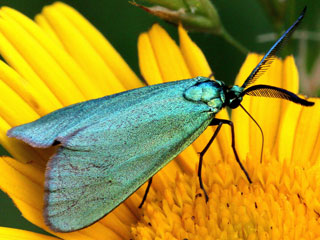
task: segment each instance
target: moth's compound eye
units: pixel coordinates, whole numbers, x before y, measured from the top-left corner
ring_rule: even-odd
[[[237,98],[232,100],[231,100],[229,104],[229,107],[233,109],[238,107],[240,104],[242,100],[242,98]]]

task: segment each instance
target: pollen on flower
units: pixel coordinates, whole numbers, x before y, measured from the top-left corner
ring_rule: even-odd
[[[206,163],[203,170],[203,180],[210,200],[206,203],[204,195],[200,188],[196,171],[192,175],[177,173],[176,180],[166,189],[161,192],[154,192],[148,196],[149,200],[143,208],[143,217],[132,229],[132,235],[137,239],[278,239],[282,238],[295,239],[313,239],[320,238],[320,234],[318,230],[320,226],[319,187],[314,186],[316,174],[315,169],[306,171],[287,161],[280,163],[276,158],[269,154],[265,154],[262,165],[258,160],[249,156],[244,164],[248,169],[254,184],[249,184],[234,159],[230,156],[227,161],[212,163]]]

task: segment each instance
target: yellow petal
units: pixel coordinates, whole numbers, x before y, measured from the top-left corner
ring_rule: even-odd
[[[160,84],[158,83],[163,83],[162,75],[161,74],[154,51],[153,50],[148,33],[143,33],[139,35],[138,42],[138,43],[139,65],[141,73],[144,78],[149,85]]]
[[[37,14],[34,19],[35,23],[44,31],[45,35],[47,35],[50,39],[50,41],[53,41],[56,45],[62,49],[64,49],[64,47],[58,36],[56,35],[54,30],[53,27],[52,27],[44,16],[40,14]]]
[[[29,121],[32,121],[38,118],[39,116],[33,109],[10,88],[4,83],[5,82],[0,81],[0,88],[2,93],[0,99],[0,141],[2,145],[6,147],[7,151],[22,162],[34,161],[39,160],[39,155],[35,153],[35,151],[24,143],[20,144],[18,140],[9,138],[6,135],[7,131],[13,126],[19,125]],[[27,159],[31,156],[32,158]]]
[[[108,65],[115,76],[119,79],[126,89],[131,89],[141,87],[144,85],[137,77],[120,55],[107,40],[97,29],[80,14],[76,10],[65,4],[60,2],[54,4],[55,8],[68,18],[87,40],[104,61]]]
[[[64,50],[62,46],[58,40],[54,41],[52,34],[48,36],[47,32],[43,31],[39,26],[30,19],[25,16],[17,11],[11,8],[3,7],[1,10],[1,16],[8,21],[14,22],[24,29],[27,33],[30,38],[34,38],[32,39],[43,48],[47,55],[48,55],[54,59],[56,66],[68,80],[73,82],[69,84],[76,85],[79,89],[82,95],[87,99],[95,98],[103,96],[104,94],[98,87],[93,84],[89,78],[85,73],[68,54]],[[56,82],[57,80],[53,81]]]
[[[296,104],[290,103],[287,108],[284,114],[282,114],[282,120],[279,129],[279,134],[278,139],[279,137],[278,146],[278,157],[281,162],[285,159],[291,159],[292,155],[294,139],[295,139],[295,131],[296,131],[299,118],[300,114],[302,110],[302,107]]]
[[[181,23],[178,28],[179,33],[180,45],[180,49],[188,68],[191,75],[191,77],[195,77],[200,76],[209,77],[212,73],[212,72],[208,63],[204,55],[199,47],[191,40],[186,31],[182,26]]]
[[[53,237],[41,234],[35,233],[28,231],[16,229],[12,228],[0,227],[0,239],[5,240],[58,240],[58,238]]]
[[[39,116],[45,115],[55,110],[57,106],[48,101],[43,93],[38,91],[34,86],[20,76],[17,72],[2,61],[0,61],[0,78],[2,82],[2,86],[5,84],[16,92],[16,94],[28,104]],[[2,97],[2,101],[9,102],[9,99]],[[19,123],[24,123],[28,121],[28,119],[25,119]],[[11,99],[12,102],[15,99]],[[3,91],[5,90],[0,89]],[[16,106],[13,107],[16,108]],[[6,88],[8,87],[3,87]]]
[[[22,124],[26,122],[32,121],[38,118],[39,116],[30,106],[13,91],[4,83],[0,81],[1,96],[0,99],[0,116],[7,121],[10,126],[16,126]],[[16,114],[19,113],[19,115]]]
[[[298,72],[293,56],[288,56],[290,57],[286,57],[283,61],[282,68],[282,76],[281,81],[277,86],[297,94],[298,93],[299,85],[299,77]],[[278,117],[278,121],[279,121],[277,125],[278,128],[277,133],[278,134],[282,131],[280,127],[284,125],[282,122],[284,119],[281,115],[285,113],[289,105],[293,104],[289,102],[284,100],[280,102],[280,107]],[[273,151],[276,155],[279,151],[279,145],[280,137],[276,136],[275,135],[276,140],[275,141],[275,145]]]
[[[42,14],[53,28],[56,34],[63,44],[66,50],[83,70],[84,70],[91,80],[93,85],[94,84],[103,90],[102,91],[106,94],[110,94],[118,92],[124,91],[125,89],[123,85],[118,79],[115,74],[111,71],[109,67],[82,33],[67,17],[54,6],[48,6],[43,9]]]
[[[38,42],[34,39],[20,26],[13,21],[9,19],[4,19],[2,18],[0,22],[0,30],[7,40],[12,44],[14,48],[18,50],[21,55],[28,64],[33,70],[38,77],[42,79],[60,101],[66,106],[84,100],[83,96],[76,85],[71,81],[67,75],[61,68],[57,62],[52,58]],[[23,44],[21,44],[21,39],[23,39]]]
[[[54,105],[56,109],[61,108],[62,104],[58,99],[41,80],[30,66],[28,62],[24,58],[6,38],[3,34],[0,33],[0,53],[3,57],[18,73],[34,87],[37,91],[42,93],[50,104]],[[0,28],[2,24],[3,26],[4,21],[0,19]],[[20,44],[22,43],[20,40]]]
[[[25,217],[30,221],[35,224],[43,228],[46,228],[44,222],[42,221],[43,191],[41,184],[43,182],[44,178],[43,172],[39,169],[35,167],[31,164],[23,164],[16,161],[8,157],[4,157],[0,159],[0,164],[2,171],[0,178],[1,189],[9,195]]]
[[[283,64],[284,64],[282,78],[281,85],[277,85],[283,88],[296,94],[298,93],[299,89],[299,77],[298,70],[296,66],[295,61],[293,56],[289,56],[284,59]]]
[[[320,131],[320,103],[319,99],[310,99],[310,101],[316,102],[315,106],[309,107],[302,107],[301,106],[302,110],[298,119],[297,124],[295,131],[294,143],[293,144],[292,161],[297,164],[301,165],[310,164],[306,162],[311,161],[311,156],[314,149],[318,149],[320,146],[315,144],[319,135]],[[295,121],[293,118],[291,121]]]
[[[148,33],[152,47],[163,81],[166,82],[178,80],[187,79],[191,77],[190,73],[184,60],[179,48],[174,41],[170,37],[165,30],[158,25],[159,24],[154,24]]]
[[[319,132],[318,135],[314,144],[314,146],[317,146],[317,147],[314,147],[313,151],[312,152],[312,156],[311,154],[310,161],[311,165],[315,164],[320,162],[320,147],[319,148],[318,146],[320,146],[320,137]]]

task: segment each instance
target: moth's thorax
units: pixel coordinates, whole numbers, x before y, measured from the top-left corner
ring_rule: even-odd
[[[184,93],[184,97],[188,100],[196,102],[202,102],[207,104],[210,108],[213,113],[218,113],[216,112],[220,111],[224,104],[225,100],[225,95],[223,90],[224,86],[224,82],[217,80],[212,80],[208,78],[200,77],[198,77],[199,81],[198,83],[194,85],[187,89]]]

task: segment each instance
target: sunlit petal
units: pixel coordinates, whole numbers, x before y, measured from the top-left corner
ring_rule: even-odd
[[[105,94],[110,94],[122,91],[126,90],[123,85],[117,77],[111,70],[109,66],[107,65],[88,40],[76,26],[70,21],[66,15],[62,12],[55,5],[44,7],[42,14],[53,28],[54,31],[62,43],[65,49],[89,77],[94,85],[98,86]],[[109,84],[104,84],[107,80]]]
[[[53,237],[27,231],[23,230],[16,229],[3,227],[0,227],[0,238],[3,240],[58,240],[58,238]]]
[[[3,7],[1,11],[1,16],[8,21],[13,22],[25,31],[27,35],[43,48],[47,55],[48,55],[55,61],[56,67],[66,75],[66,77],[76,85],[83,96],[87,99],[94,97],[99,97],[104,94],[92,81],[66,51],[64,50],[62,45],[59,45],[60,41],[54,40],[54,34],[49,35],[47,31],[42,30],[40,26],[33,21],[22,14],[11,8]],[[57,81],[56,79],[53,81]]]
[[[76,10],[65,4],[57,1],[54,5],[60,12],[70,20],[81,33],[94,48],[95,50],[101,57],[105,62],[107,66],[109,66],[111,70],[117,77],[125,87],[127,89],[131,89],[144,86],[141,81],[140,81],[131,69],[119,54],[102,34],[89,22],[80,14]]]

